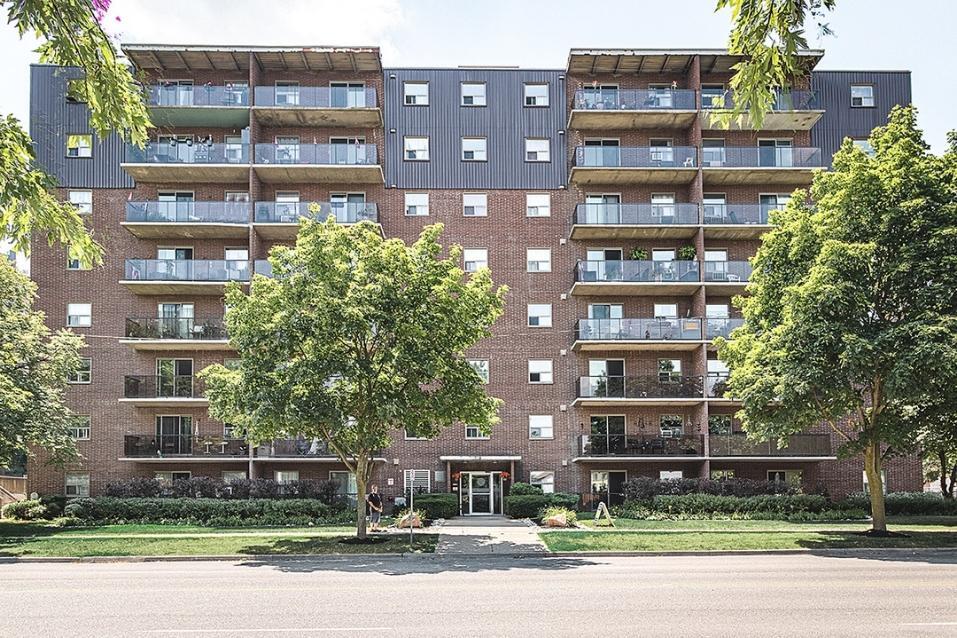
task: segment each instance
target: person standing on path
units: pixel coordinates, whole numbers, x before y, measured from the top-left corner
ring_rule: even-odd
[[[366,500],[369,511],[371,526],[370,531],[375,532],[379,531],[379,525],[381,514],[383,510],[383,503],[381,495],[379,494],[377,485],[373,484],[370,488],[370,493],[366,496]]]

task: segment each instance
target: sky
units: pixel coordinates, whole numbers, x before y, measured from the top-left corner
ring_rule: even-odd
[[[104,27],[121,42],[228,45],[379,45],[385,67],[503,65],[530,68],[564,68],[570,48],[716,48],[725,47],[730,23],[730,12],[714,13],[715,0],[510,0],[233,0],[114,0]],[[935,153],[944,151],[946,131],[957,126],[952,107],[957,101],[957,41],[952,30],[957,21],[957,2],[950,0],[840,0],[827,20],[835,35],[819,38],[811,31],[808,44],[827,51],[818,69],[911,70],[914,102],[920,111],[920,123]],[[36,61],[35,42],[20,41],[12,27],[0,27],[0,85],[0,113],[15,113],[25,124],[28,120],[29,64]]]

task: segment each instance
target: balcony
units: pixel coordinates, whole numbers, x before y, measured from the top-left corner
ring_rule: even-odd
[[[812,147],[755,147],[707,147],[702,149],[703,180],[706,186],[761,185],[788,185],[792,188],[810,184],[814,171],[823,168],[823,161],[821,149]]]
[[[752,271],[751,263],[747,261],[705,261],[703,282],[706,282],[709,293],[718,294],[739,294],[744,293]]]
[[[576,390],[575,405],[588,406],[606,406],[642,404],[649,405],[682,405],[693,404],[703,401],[704,378],[700,376],[672,377],[661,376],[613,377],[603,376],[584,376],[579,378]]]
[[[254,265],[254,273],[257,275],[261,275],[267,277],[273,277],[272,264],[266,259],[261,260],[255,260]]]
[[[571,235],[571,239],[584,239],[689,238],[695,235],[698,222],[698,205],[689,203],[663,204],[598,204],[586,203],[576,205]]]
[[[694,90],[680,89],[582,89],[576,91],[573,105],[568,124],[568,129],[603,129],[686,128],[692,125],[696,116],[696,96]]]
[[[249,88],[245,85],[199,85],[159,84],[149,86],[146,98],[152,122],[155,126],[166,127],[197,127],[206,126],[226,128],[243,128],[249,125]]]
[[[569,180],[574,184],[583,185],[601,184],[614,185],[655,184],[659,185],[676,184],[689,184],[694,178],[697,171],[697,150],[693,147],[630,147],[608,146],[581,146],[576,148],[574,162]]]
[[[126,219],[122,224],[131,234],[144,239],[181,238],[196,239],[216,238],[221,239],[244,239],[248,237],[249,210],[249,202],[183,201],[176,202],[164,201],[143,201],[139,202],[128,202],[126,206]]]
[[[706,398],[721,401],[735,401],[729,395],[728,383],[729,377],[729,373],[712,373],[707,374],[705,381]]]
[[[226,183],[249,182],[249,144],[211,144],[200,142],[149,142],[143,149],[129,144],[121,167],[137,181],[186,184],[205,183]]]
[[[125,263],[125,278],[120,282],[136,294],[155,295],[222,295],[225,289],[225,283],[229,281],[249,282],[250,277],[249,262],[232,260],[176,260],[154,259],[127,259]]]
[[[584,351],[605,350],[633,350],[686,351],[695,350],[702,342],[702,320],[697,318],[639,318],[635,319],[582,319],[577,322],[574,349]]]
[[[608,260],[606,261],[578,261],[575,272],[575,280],[571,292],[576,295],[649,295],[688,294],[700,287],[700,276],[698,261],[662,261]]]
[[[249,443],[240,439],[227,439],[220,437],[202,437],[172,434],[174,435],[124,435],[124,445],[123,460],[143,462],[167,462],[172,459],[187,462],[249,462]]]
[[[143,376],[129,375],[124,377],[124,395],[120,402],[130,403],[138,407],[195,407],[208,405],[208,401],[203,395],[204,387],[200,379],[192,375],[147,375]]]
[[[795,90],[785,92],[778,92],[770,111],[767,112],[761,125],[761,130],[810,130],[825,112],[819,108],[816,92],[804,90]],[[710,117],[712,113],[718,114],[734,107],[734,96],[732,91],[713,91],[703,90],[702,95],[702,129],[707,130],[726,129],[716,117]],[[745,113],[740,121],[732,120],[731,130],[750,130],[754,128],[749,115]]]
[[[256,459],[272,462],[304,462],[337,463],[341,462],[337,454],[327,443],[316,438],[310,439],[302,437],[287,439],[279,439],[263,444],[256,448]],[[384,462],[381,450],[373,451],[373,461]]]
[[[730,338],[730,332],[744,324],[744,319],[738,318],[707,318],[705,321],[706,339],[711,340],[717,337]]]
[[[749,440],[744,432],[736,432],[729,434],[709,434],[709,456],[714,457],[741,457],[754,459],[777,459],[791,457],[803,459],[832,459],[836,458],[831,449],[830,434],[798,434],[790,436],[786,446],[779,449],[776,442],[770,441],[760,442]]]
[[[264,238],[274,240],[290,240],[295,239],[298,229],[299,218],[305,218],[324,221],[330,216],[334,216],[337,223],[346,225],[366,221],[378,223],[377,204],[364,202],[256,202],[255,207],[255,228],[258,234]]]
[[[129,345],[136,351],[180,351],[221,350],[230,349],[228,338],[221,318],[198,321],[193,318],[154,317],[150,318],[126,318],[124,338],[120,341]]]
[[[279,87],[261,86],[255,88],[255,102],[253,112],[258,122],[265,126],[377,128],[383,125],[382,113],[378,105],[376,91],[373,87],[356,88],[336,87]]]
[[[688,435],[666,436],[615,434],[606,435],[580,435],[580,457],[610,457],[623,458],[632,457],[644,460],[665,457],[670,460],[676,457],[690,457],[696,460],[704,458],[704,441],[702,435]]]
[[[714,204],[706,203],[702,205],[703,214],[704,234],[706,239],[755,239],[760,237],[770,228],[769,221],[770,211],[777,207],[764,204]]]
[[[255,144],[255,172],[266,183],[289,183],[318,182],[342,184],[384,183],[383,174],[377,158],[377,148],[375,144]]]

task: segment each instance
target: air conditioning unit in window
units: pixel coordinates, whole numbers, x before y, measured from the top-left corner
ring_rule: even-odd
[[[541,438],[542,436],[542,430],[539,428],[531,428],[530,431],[530,437],[533,438]]]

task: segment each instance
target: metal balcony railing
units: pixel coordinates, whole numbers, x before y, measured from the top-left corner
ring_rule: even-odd
[[[695,90],[687,89],[673,89],[669,88],[653,89],[593,89],[585,88],[575,91],[575,97],[574,108],[584,110],[633,110],[642,111],[665,110],[696,110]]]
[[[752,272],[752,267],[749,261],[704,261],[704,282],[739,283],[748,281]]]
[[[659,261],[639,260],[606,260],[602,261],[579,261],[576,267],[576,281],[581,282],[696,282],[700,281],[699,265],[697,261],[687,260]]]
[[[587,203],[576,205],[574,223],[585,225],[655,225],[698,224],[698,205],[690,203],[658,204],[594,204]]]
[[[281,87],[260,86],[255,88],[255,106],[295,107],[306,108],[373,108],[377,106],[376,90],[372,87],[312,87],[300,86]]]
[[[575,152],[575,166],[589,168],[692,168],[696,166],[697,156],[697,151],[695,147],[632,147],[610,146],[578,146]]]
[[[829,434],[797,434],[789,437],[787,445],[783,448],[779,449],[776,441],[757,442],[748,439],[745,433],[741,432],[726,434],[709,434],[709,441],[710,456],[762,456],[785,457],[832,456],[831,443]]]
[[[703,376],[647,376],[625,377],[597,376],[581,376],[578,381],[576,392],[577,398],[651,399],[660,399],[703,398]]]
[[[373,144],[268,144],[259,143],[255,145],[255,164],[326,165],[377,165],[377,147]]]
[[[622,319],[580,319],[577,323],[576,335],[578,340],[584,341],[593,340],[607,341],[626,340],[702,340],[702,320],[697,318],[672,318],[668,319],[656,318]]]
[[[208,85],[155,84],[148,87],[147,102],[148,106],[163,107],[219,106],[232,107],[244,107],[249,105],[249,90],[247,85]]]
[[[154,317],[150,318],[126,318],[125,334],[126,338],[152,339],[203,340],[223,340],[227,338],[226,332],[221,318],[199,321],[193,318]]]
[[[708,318],[705,320],[706,330],[706,335],[708,339],[713,339],[717,337],[729,338],[731,332],[738,327],[744,324],[744,319],[740,318]]]
[[[124,379],[124,398],[202,398],[204,386],[201,380],[193,375],[127,375]]]
[[[823,166],[823,157],[820,149],[813,147],[708,147],[702,148],[702,166],[708,168],[720,168],[724,167],[739,168],[817,168]]]
[[[365,202],[255,202],[255,222],[260,223],[296,223],[302,217],[324,221],[332,214],[338,223],[349,224],[365,221],[378,222],[377,204]]]
[[[626,456],[630,457],[651,456],[702,456],[704,452],[704,441],[702,435],[688,435],[666,436],[617,434],[588,434],[580,436],[580,455],[585,456]]]
[[[777,91],[770,111],[776,111],[815,110],[819,108],[816,92],[807,90],[793,90],[789,91]],[[734,107],[735,97],[732,90],[712,89],[702,89],[702,108],[706,110],[711,109],[730,109]]]
[[[777,207],[759,204],[712,204],[704,203],[702,207],[704,224],[750,224],[754,225],[761,224],[769,224],[769,211]]]
[[[233,280],[248,281],[250,277],[248,260],[175,260],[153,259],[127,259],[125,263],[125,280],[137,281],[225,282]]]
[[[249,164],[249,145],[241,143],[231,143],[227,144],[185,141],[168,142],[164,141],[150,142],[143,148],[127,144],[124,162],[131,163],[162,164]]]
[[[248,457],[250,447],[246,441],[239,439],[228,439],[220,437],[201,437],[186,435],[124,435],[124,456],[130,458],[166,457],[171,456]]]
[[[166,201],[142,201],[138,202],[128,202],[126,206],[126,222],[172,223],[217,223],[240,224],[249,223],[249,202],[185,201],[170,202]]]

